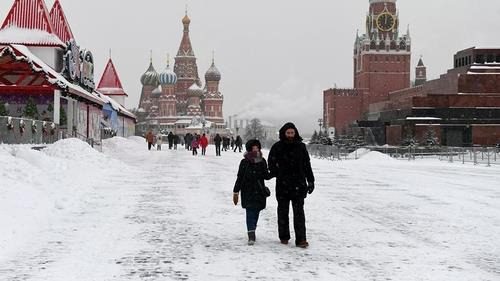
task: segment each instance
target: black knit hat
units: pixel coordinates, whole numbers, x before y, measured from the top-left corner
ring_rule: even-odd
[[[247,143],[245,145],[246,151],[249,152],[251,151],[253,146],[257,146],[259,149],[259,150],[261,149],[261,145],[260,141],[256,139],[254,139],[247,141]]]

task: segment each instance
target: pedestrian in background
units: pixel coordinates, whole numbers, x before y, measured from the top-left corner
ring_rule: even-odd
[[[216,149],[216,156],[221,156],[221,145],[223,141],[223,140],[219,134],[216,134],[215,138],[214,136],[214,142]]]
[[[146,134],[146,141],[148,145],[148,150],[151,150],[152,147],[154,142],[154,136],[151,130]]]
[[[208,140],[205,134],[204,133],[200,139],[200,144],[202,151],[202,155],[206,155],[206,149],[208,145]]]

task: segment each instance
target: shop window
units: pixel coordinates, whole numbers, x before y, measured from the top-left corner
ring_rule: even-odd
[[[500,54],[497,54],[496,57],[496,62],[499,63],[500,63]]]
[[[494,55],[492,54],[488,54],[487,57],[487,62],[489,63],[493,63],[495,59]]]
[[[475,62],[475,63],[479,63],[480,64],[484,63],[484,56],[482,55],[476,55]]]

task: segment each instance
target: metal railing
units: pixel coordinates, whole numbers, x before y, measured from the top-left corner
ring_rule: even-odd
[[[47,144],[56,142],[59,138],[59,133],[60,129],[58,125],[48,121],[43,121],[24,118],[20,118],[4,116],[0,116],[0,143],[11,144]]]
[[[318,159],[337,160],[355,160],[361,158],[363,155],[372,151],[377,151],[390,156],[395,159],[412,161],[420,159],[438,159],[441,161],[464,163],[472,163],[476,165],[483,164],[488,166],[495,165],[500,165],[500,148],[496,147],[404,147],[386,146],[382,147],[374,146],[352,147],[345,148],[333,146],[313,144],[315,145],[308,145],[308,149],[311,156]]]

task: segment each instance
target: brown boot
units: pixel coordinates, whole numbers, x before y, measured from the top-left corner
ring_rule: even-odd
[[[305,249],[306,248],[310,245],[309,244],[308,242],[304,240],[305,241],[302,241],[296,244],[297,247]]]
[[[248,234],[248,245],[251,246],[255,244],[256,238],[255,231],[249,231]]]
[[[284,245],[287,245],[288,244],[288,240],[280,240],[280,243]]]

